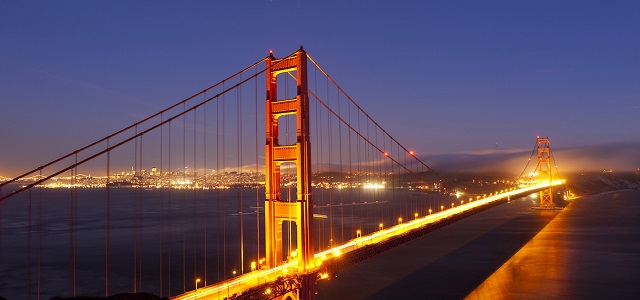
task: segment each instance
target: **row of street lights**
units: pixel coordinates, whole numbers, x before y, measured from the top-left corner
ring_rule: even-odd
[[[256,263],[255,261],[251,262],[251,272],[255,271],[258,267],[258,266],[262,267],[262,265],[266,262],[266,258],[262,258]],[[200,278],[196,278],[195,283],[195,298],[197,298],[197,294],[198,284],[201,280]],[[356,232],[356,238],[360,238],[362,236],[362,232],[359,228]],[[384,224],[379,222],[379,230],[384,230]],[[402,223],[403,219],[402,217],[398,217],[398,224]],[[414,217],[416,220],[419,216],[418,212],[414,213]],[[232,272],[234,279],[237,273],[234,269]],[[433,212],[433,211],[430,207],[428,212],[430,216]],[[291,255],[293,258],[297,254],[295,250]],[[464,205],[464,200],[460,200],[460,205]],[[444,212],[444,205],[441,205],[440,209]],[[455,205],[455,203],[451,203],[452,209]],[[469,203],[474,199],[470,198],[469,197]],[[477,197],[480,198],[480,196]]]
[[[359,228],[356,232],[356,238],[357,238],[361,237],[361,231]],[[379,223],[379,230],[383,230],[385,228],[384,227],[383,223]],[[414,219],[416,219],[420,216],[419,215],[418,212],[414,213]],[[404,218],[400,217],[398,219],[398,224],[401,224]],[[428,212],[430,216],[433,212],[433,209],[431,208],[429,208]],[[440,209],[442,210],[440,211],[444,211],[444,205],[441,205]],[[453,203],[451,203],[451,207],[453,207],[456,205]],[[461,200],[461,205],[464,204],[464,200]]]
[[[359,228],[356,232],[356,238],[360,238],[362,236],[362,232]],[[499,193],[504,193],[502,192],[514,190],[514,188],[510,188],[512,189],[503,190],[496,192],[496,196]],[[383,223],[379,223],[379,230],[383,230],[384,228]],[[415,219],[419,218],[419,213],[417,212],[413,214]],[[433,214],[433,209],[431,208],[430,207],[428,211],[429,215]],[[401,224],[403,220],[401,216],[398,219],[398,224]],[[486,197],[486,193],[485,195],[481,196],[480,195],[476,197],[476,200],[478,200],[482,197]],[[444,205],[441,205],[440,208],[441,211],[444,211],[445,207]],[[460,200],[460,205],[462,205],[466,202],[464,200]],[[473,202],[473,198],[471,196],[469,199],[469,203]],[[455,203],[453,201],[451,204],[451,208],[455,207]],[[493,195],[493,193],[489,195]]]

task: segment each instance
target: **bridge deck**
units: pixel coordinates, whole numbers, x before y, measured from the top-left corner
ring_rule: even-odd
[[[504,200],[510,197],[517,197],[547,189],[549,184],[540,184],[532,186],[509,191],[466,203],[405,222],[356,238],[336,247],[316,253],[314,257],[317,263],[313,268],[317,271],[322,272],[324,264],[337,260],[342,256],[372,245],[377,245],[425,227],[462,214],[481,209],[496,202]],[[251,290],[264,289],[261,293],[265,293],[268,286],[279,278],[298,275],[298,260],[293,260],[275,268],[258,270],[242,275],[173,297],[172,299],[219,299],[232,298]],[[564,185],[564,181],[553,181],[552,186]]]

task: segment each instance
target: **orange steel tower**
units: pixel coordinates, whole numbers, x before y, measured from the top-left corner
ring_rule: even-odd
[[[544,138],[537,137],[538,161],[538,175],[540,183],[549,183],[549,188],[544,190],[540,191],[540,209],[550,209],[554,208],[552,188],[551,186],[552,180],[550,146],[548,137]]]
[[[308,91],[307,78],[307,56],[302,46],[294,55],[280,59],[275,59],[271,54],[266,60],[266,95],[266,135],[265,158],[266,177],[265,184],[266,193],[265,212],[266,264],[270,267],[275,267],[282,264],[283,251],[282,244],[282,227],[284,220],[296,224],[297,242],[296,254],[298,261],[298,271],[303,274],[311,273],[314,252],[312,223],[313,219],[311,188],[311,158]],[[280,171],[282,163],[295,163],[297,174],[297,195],[296,202],[286,202],[282,200],[280,185]],[[277,99],[277,76],[281,74],[295,72],[297,84],[297,96],[293,99]],[[296,115],[297,140],[294,144],[282,145],[279,140],[279,118],[288,115]]]

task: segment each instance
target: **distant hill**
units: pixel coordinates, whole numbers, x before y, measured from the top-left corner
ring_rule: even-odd
[[[561,174],[565,172],[591,172],[595,171],[634,172],[640,171],[640,141],[634,142],[621,142],[566,148],[552,148],[552,154]],[[496,150],[483,153],[462,153],[427,155],[421,157],[425,162],[435,169],[442,172],[479,172],[483,171],[516,174],[522,170],[531,154],[532,150]],[[531,166],[535,167],[535,162],[532,158]]]
[[[588,195],[601,193],[615,190],[634,189],[640,189],[640,173],[622,172],[618,173],[614,172],[586,172],[584,173],[571,173],[566,176],[568,189],[572,192],[578,195]]]

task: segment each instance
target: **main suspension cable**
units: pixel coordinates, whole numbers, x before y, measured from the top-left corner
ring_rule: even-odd
[[[266,68],[257,74],[251,76],[246,79],[241,81],[204,101],[192,106],[192,107],[167,119],[120,142],[108,148],[98,152],[84,159],[54,173],[48,176],[35,181],[32,183],[12,192],[9,194],[0,198],[0,202],[31,188],[56,176],[94,159],[135,139],[138,137],[150,132],[165,124],[170,122],[183,115],[221,96],[263,73],[267,70]],[[89,147],[85,147],[80,150],[75,151],[69,155],[56,160],[31,171],[4,183],[0,184],[0,187],[11,182],[13,182],[23,177],[70,156],[76,154],[80,151]],[[127,128],[128,129],[133,128],[142,122],[139,122]],[[275,64],[272,67],[280,63],[280,61]],[[187,103],[183,101],[178,104]],[[115,134],[108,136],[111,137],[115,136]],[[107,138],[99,140],[102,141],[107,140],[105,139]],[[125,131],[124,129],[118,133]],[[159,115],[158,113],[153,116]]]
[[[397,144],[405,151],[409,154],[411,152],[396,140],[370,116],[342,89],[320,66],[308,53],[307,56],[311,61],[327,78],[348,100],[352,103],[372,122],[390,138]],[[436,173],[436,171],[421,160],[417,157],[413,156],[416,160],[428,169]]]

